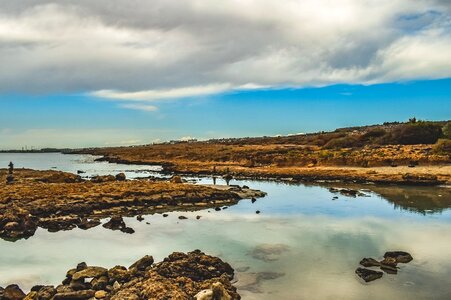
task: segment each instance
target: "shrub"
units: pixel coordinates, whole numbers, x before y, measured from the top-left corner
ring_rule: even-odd
[[[446,154],[451,155],[451,140],[449,139],[440,139],[433,147],[434,152],[441,154]]]
[[[332,149],[347,148],[358,147],[362,146],[362,143],[356,137],[352,136],[346,136],[344,137],[336,138],[331,140],[324,145],[323,147],[327,149]]]
[[[448,139],[451,139],[451,122],[447,122],[445,126],[442,128],[443,136]]]
[[[401,125],[394,128],[389,137],[382,137],[381,139],[384,143],[393,144],[402,144],[406,145],[419,144],[432,144],[436,143],[438,139],[442,136],[442,129],[440,125],[427,122],[417,122],[415,123],[410,123]]]

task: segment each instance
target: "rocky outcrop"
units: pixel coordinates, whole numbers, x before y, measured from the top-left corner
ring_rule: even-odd
[[[81,180],[78,175],[55,171],[37,171],[25,169],[16,169],[14,184],[6,184],[6,180],[2,180],[8,174],[0,169],[0,238],[11,240],[29,237],[33,235],[38,227],[44,228],[52,232],[63,230],[71,230],[77,227],[81,229],[87,229],[100,225],[102,218],[112,218],[103,227],[128,233],[134,233],[133,229],[125,225],[122,216],[132,217],[141,215],[181,210],[193,210],[234,205],[241,199],[257,197],[263,197],[265,193],[255,190],[236,187],[174,183],[166,181],[140,180],[123,180],[123,175],[113,176],[101,176],[88,180]]]
[[[361,278],[366,282],[369,282],[380,278],[383,276],[383,272],[375,271],[367,268],[378,267],[383,271],[388,274],[397,274],[398,270],[397,263],[408,263],[413,260],[412,256],[408,253],[404,251],[389,251],[384,254],[384,260],[378,261],[372,258],[364,258],[360,261],[360,265],[364,266],[365,268],[359,268],[355,271],[357,275]]]
[[[172,299],[189,300],[193,299],[202,300],[236,300],[241,298],[230,281],[234,275],[234,271],[229,264],[216,257],[207,255],[199,250],[187,253],[174,252],[161,262],[155,264],[152,256],[147,255],[137,261],[128,268],[121,266],[116,266],[110,269],[94,266],[89,266],[82,262],[75,268],[68,271],[62,283],[56,287],[50,286],[35,286],[26,296],[17,285],[8,286],[5,290],[0,288],[0,299],[11,300],[64,300],[107,299],[117,300],[130,299]]]

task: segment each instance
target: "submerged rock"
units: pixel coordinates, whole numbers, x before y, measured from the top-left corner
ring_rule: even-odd
[[[113,230],[119,230],[125,233],[127,233],[131,234],[135,232],[132,228],[126,226],[126,225],[122,217],[120,216],[113,216],[108,222],[102,225],[105,228]]]
[[[370,282],[380,278],[383,276],[383,272],[371,270],[370,269],[362,268],[361,269],[360,267],[356,269],[355,273],[366,282]]]

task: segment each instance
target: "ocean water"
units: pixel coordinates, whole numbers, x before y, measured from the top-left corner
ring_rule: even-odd
[[[243,299],[451,299],[451,189],[440,187],[415,187],[355,185],[351,187],[365,190],[366,196],[352,197],[331,193],[328,187],[350,187],[339,183],[324,185],[296,185],[259,181],[231,181],[264,191],[269,194],[253,203],[249,200],[242,200],[236,205],[220,211],[210,210],[191,212],[173,212],[165,219],[159,214],[147,215],[142,223],[133,218],[126,218],[127,225],[133,227],[137,233],[131,234],[107,230],[100,226],[86,231],[78,229],[54,233],[39,229],[33,237],[15,242],[0,240],[0,287],[15,282],[26,290],[35,284],[57,284],[63,279],[67,270],[83,260],[92,265],[111,267],[118,264],[126,266],[148,253],[158,261],[174,251],[190,251],[196,249],[218,256],[231,264],[236,270],[236,284]],[[95,161],[93,156],[52,154],[0,154],[0,166],[5,167],[11,160],[19,167],[42,169],[55,169],[72,172],[83,170],[85,175],[126,173],[128,177],[156,175],[159,167],[121,165]],[[408,264],[401,264],[397,275],[386,274],[380,279],[370,283],[363,283],[354,273],[363,257],[381,258],[387,250],[402,250],[410,252],[415,259]],[[200,183],[211,183],[212,178],[190,178]],[[179,215],[187,216],[188,220],[178,220]]]

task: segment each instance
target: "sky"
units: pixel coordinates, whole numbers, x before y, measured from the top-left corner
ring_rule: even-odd
[[[11,1],[0,0],[0,149],[28,147],[80,147],[143,144],[174,139],[256,136],[301,133],[392,121],[403,121],[413,116],[427,120],[451,120],[451,1],[443,0],[206,0],[137,0],[57,1],[35,0]]]

